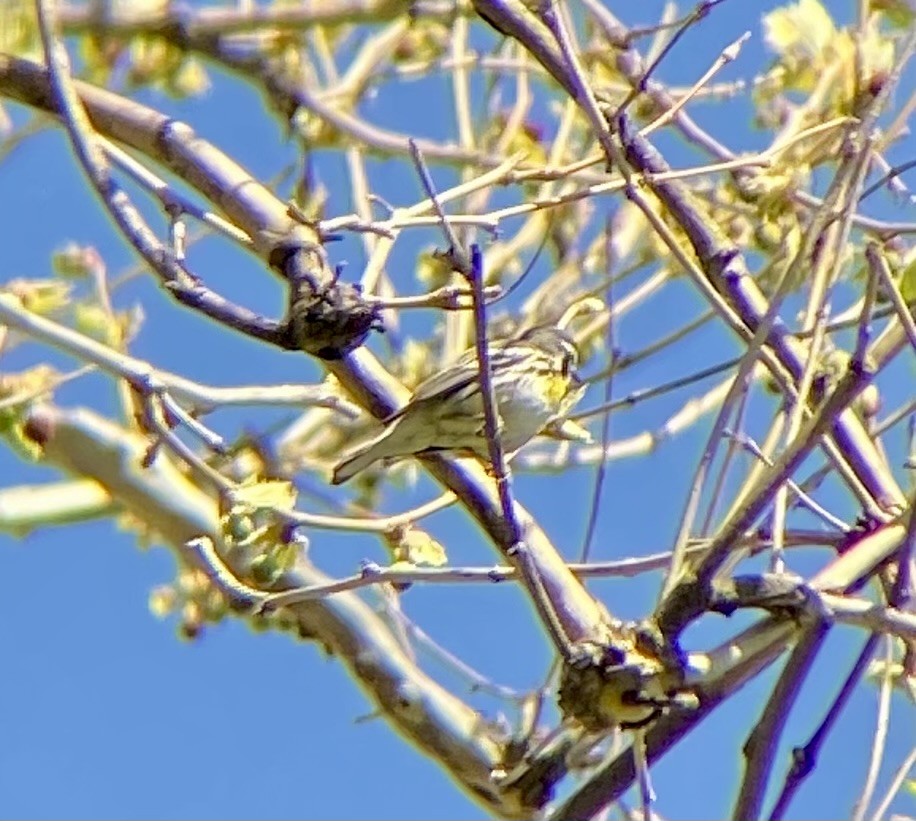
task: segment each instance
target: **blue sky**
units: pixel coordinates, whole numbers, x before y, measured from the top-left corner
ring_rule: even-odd
[[[150,590],[173,579],[173,556],[161,547],[139,549],[131,535],[104,521],[66,529],[38,531],[19,541],[0,534],[0,655],[7,660],[0,690],[0,815],[9,817],[450,818],[486,817],[436,768],[369,713],[372,708],[339,664],[316,647],[273,634],[255,634],[241,622],[225,622],[192,643],[177,640],[174,620],[157,620],[147,607]],[[0,168],[5,242],[0,243],[0,279],[50,276],[49,253],[69,241],[98,247],[113,278],[136,262],[80,177],[62,132],[48,130],[26,141]],[[538,684],[550,660],[546,642],[519,590],[502,585],[484,588],[416,586],[402,598],[406,612],[439,642],[494,679],[522,689]],[[316,381],[319,371],[305,359],[230,335],[173,306],[149,278],[139,278],[116,291],[118,308],[140,303],[147,317],[132,353],[209,384]],[[650,457],[611,464],[599,523],[598,560],[655,552],[670,547],[691,472],[709,427],[701,424],[692,434],[666,442]],[[740,772],[740,746],[773,678],[767,675],[745,688],[653,771],[659,813],[676,819],[727,813]],[[294,158],[295,151],[255,93],[217,74],[211,92],[180,105],[148,91],[141,100],[172,111],[266,182]],[[860,790],[874,727],[877,690],[863,686],[854,696],[835,739],[826,746],[817,770],[791,809],[791,817],[842,817]],[[775,3],[725,3],[685,39],[662,68],[662,78],[687,84],[699,76],[720,49],[749,28],[754,36],[721,79],[750,78],[766,58],[758,20]],[[568,556],[577,554],[594,475],[580,469],[563,478],[522,476],[517,492]],[[791,747],[806,741],[861,646],[861,633],[836,629],[795,707],[775,771],[783,773]],[[206,240],[191,251],[191,262],[213,287],[261,312],[278,315],[283,299],[278,283],[223,242]],[[409,89],[367,116],[439,139],[453,129],[448,102],[427,96],[419,119]],[[680,374],[692,356],[709,360],[710,346],[721,346],[722,359],[739,351],[721,332],[710,331],[683,345],[675,359],[657,362],[614,386],[622,394]],[[311,535],[313,562],[332,572],[353,572],[363,558],[384,559],[373,538]],[[596,594],[621,617],[642,617],[654,604],[659,577],[595,583]],[[430,529],[448,543],[455,564],[491,564],[495,557],[475,532],[450,513],[430,519]],[[620,323],[621,344],[634,351],[691,298],[685,286],[659,299],[655,320],[639,317]],[[371,182],[395,203],[411,203],[419,195],[415,175],[404,160],[372,163]],[[90,377],[63,388],[57,400],[113,413],[118,405],[108,382]],[[740,128],[714,105],[698,105],[697,118],[734,149],[763,143],[766,137]],[[660,424],[687,394],[614,417],[614,436],[621,438]],[[24,465],[0,449],[0,486],[44,481],[57,475],[48,468]],[[897,696],[887,760],[899,764],[912,742],[912,714]],[[330,214],[350,211],[338,166],[319,166],[331,193]],[[361,260],[359,243],[347,238],[329,250],[335,263],[350,262],[343,275],[357,278]],[[492,715],[498,705],[477,696],[433,658],[425,666]],[[701,624],[689,639],[707,647],[743,623],[718,621]],[[231,435],[254,420],[249,411],[220,413],[213,424]],[[396,257],[408,270],[417,247],[440,241],[432,231],[404,244]],[[35,350],[17,350],[3,366],[15,370],[34,360]],[[404,333],[428,333],[429,316],[407,322]],[[656,19],[659,2],[640,4],[641,23]],[[414,498],[428,499],[433,485],[423,482]],[[387,501],[392,512],[406,505],[394,494]],[[749,111],[749,102],[737,100],[730,111]],[[259,425],[286,416],[258,414]],[[914,805],[897,801],[897,811],[914,813]]]

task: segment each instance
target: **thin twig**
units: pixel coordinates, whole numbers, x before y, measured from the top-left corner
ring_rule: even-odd
[[[893,660],[894,643],[889,636],[884,636],[885,651],[883,661],[884,668],[878,691],[878,700],[874,738],[871,747],[865,782],[861,792],[855,803],[851,816],[851,821],[864,821],[870,803],[875,791],[885,750],[889,727],[890,705],[893,682],[891,667]]]
[[[583,543],[580,553],[580,561],[587,562],[595,535],[600,508],[602,491],[608,462],[603,459],[598,461]],[[611,238],[610,222],[605,223],[605,251],[607,282],[604,304],[610,308],[613,304],[612,291],[613,245]],[[611,365],[616,357],[615,352],[613,310],[609,310],[604,340],[608,359]],[[602,419],[600,437],[602,451],[606,450],[610,436],[610,413],[604,412]],[[603,405],[608,406],[611,402],[613,382],[612,376],[613,371],[610,366],[604,381]]]
[[[70,73],[66,48],[55,38],[55,15],[52,0],[37,0],[39,27],[46,56],[51,93],[81,167],[124,236],[158,275],[168,290],[177,300],[230,327],[257,338],[279,344],[283,333],[281,326],[229,302],[207,288],[183,266],[159,240],[124,190],[119,187],[113,178],[98,136],[93,129]]]
[[[914,746],[907,757],[901,764],[893,776],[884,798],[875,809],[871,817],[870,821],[881,821],[886,818],[888,810],[893,799],[904,786],[905,781],[910,777],[911,772],[916,765],[916,746]]]
[[[816,766],[820,751],[828,736],[838,720],[868,667],[880,637],[872,634],[867,640],[850,672],[819,726],[806,744],[793,750],[791,767],[785,778],[782,789],[775,801],[769,816],[770,821],[775,821],[784,817],[792,798]]]
[[[473,245],[468,259],[440,204],[431,178],[419,148],[411,141],[411,153],[425,190],[442,222],[442,229],[449,243],[448,257],[453,266],[466,277],[472,289],[475,327],[475,344],[479,367],[478,376],[483,408],[485,431],[491,465],[503,518],[502,525],[505,531],[501,540],[506,547],[506,556],[515,560],[534,603],[558,651],[566,658],[570,655],[570,639],[559,620],[557,610],[542,582],[539,571],[529,554],[515,510],[510,481],[506,468],[500,435],[498,409],[489,357],[484,289],[483,259],[479,246]]]
[[[827,635],[829,623],[822,621],[806,630],[799,639],[768,699],[766,706],[744,745],[745,771],[732,814],[734,821],[755,821],[759,817],[771,774],[778,743],[788,721],[791,709]]]

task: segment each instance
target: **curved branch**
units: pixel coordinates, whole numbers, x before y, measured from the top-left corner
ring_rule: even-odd
[[[343,592],[327,598],[296,602],[288,608],[295,616],[299,637],[316,639],[340,659],[380,711],[406,739],[442,764],[464,789],[495,812],[508,817],[527,817],[537,808],[520,806],[518,796],[500,793],[491,780],[491,771],[501,764],[505,741],[486,719],[425,674],[405,652],[385,622],[353,592]],[[206,571],[198,551],[186,545],[195,538],[206,535],[215,545],[222,542],[218,501],[195,485],[161,452],[149,467],[140,467],[150,443],[143,437],[120,427],[86,409],[65,409],[47,405],[33,409],[26,419],[26,434],[41,445],[45,460],[74,475],[92,479],[105,488],[115,502],[157,531],[185,561]],[[330,583],[329,579],[302,556],[278,586],[288,588]]]
[[[236,223],[252,236],[259,251],[269,253],[290,241],[310,244],[315,230],[292,220],[286,205],[242,168],[210,143],[196,136],[192,129],[155,110],[89,84],[73,82],[95,130],[125,144],[164,165],[225,210]],[[515,512],[528,549],[528,555],[571,641],[587,638],[604,641],[607,625],[612,621],[605,608],[588,593],[529,512],[516,503]],[[456,495],[506,558],[517,568],[518,558],[511,555],[512,544],[507,543],[503,515],[493,481],[477,461],[431,456],[422,459],[434,477]],[[407,392],[370,351],[360,348],[344,357],[324,363],[359,404],[379,419],[388,416],[406,400]],[[45,70],[33,62],[0,55],[0,94],[47,111],[56,110]]]

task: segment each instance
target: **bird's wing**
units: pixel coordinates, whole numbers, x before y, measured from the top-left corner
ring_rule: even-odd
[[[386,425],[405,414],[419,404],[435,399],[439,400],[453,397],[460,392],[476,385],[479,375],[479,366],[476,349],[472,348],[465,352],[451,365],[432,375],[418,385],[408,403],[383,421]],[[506,342],[501,342],[490,349],[490,361],[491,371],[497,367],[502,368],[512,364],[513,354],[505,348]]]

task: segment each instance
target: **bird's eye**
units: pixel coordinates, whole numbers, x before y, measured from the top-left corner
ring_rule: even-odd
[[[568,378],[577,366],[578,362],[578,353],[570,344],[563,344],[563,353],[561,365],[561,371],[564,378]]]

